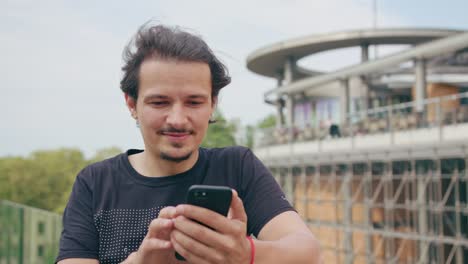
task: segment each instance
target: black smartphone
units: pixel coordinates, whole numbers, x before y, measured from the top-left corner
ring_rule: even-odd
[[[227,216],[231,202],[232,196],[232,192],[231,188],[223,186],[199,185],[192,185],[188,190],[186,200],[187,204],[193,205],[206,208],[216,212],[222,215]],[[175,255],[178,260],[186,260],[176,252]]]

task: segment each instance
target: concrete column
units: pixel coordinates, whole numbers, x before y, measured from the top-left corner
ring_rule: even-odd
[[[426,192],[426,185],[425,180],[423,175],[419,175],[416,171],[417,183],[417,203],[419,207],[418,214],[418,221],[419,229],[418,231],[420,235],[425,235],[428,231],[427,223]],[[420,241],[419,245],[420,263],[427,263],[427,257],[426,248],[429,246],[427,241]],[[412,167],[415,169],[417,168]]]
[[[426,97],[426,64],[424,59],[416,59],[415,62],[415,97],[416,107],[415,111],[419,112],[423,112],[424,110],[424,106],[423,101]]]
[[[294,100],[293,95],[289,94],[286,100],[286,109],[287,113],[286,118],[286,126],[290,128],[291,127],[293,126],[294,118],[294,110],[293,112]]]
[[[349,79],[343,79],[345,80],[341,80],[341,86],[343,90],[344,96],[344,100],[343,109],[341,110],[342,114],[342,120],[346,122],[347,120],[347,116],[350,112],[351,111],[350,107],[351,103],[350,90],[349,83]]]
[[[454,185],[455,211],[455,216],[456,238],[461,241],[463,239],[462,228],[462,224],[461,220],[462,216],[461,210],[462,204],[460,203],[461,197],[460,186],[462,183],[461,177],[463,176],[463,172],[462,174],[459,173],[458,168],[456,168],[453,176],[456,180],[457,181]],[[463,250],[462,246],[459,245],[456,250],[456,264],[460,264],[464,263],[463,260]]]
[[[280,88],[282,86],[283,82],[283,75],[282,73],[278,73],[277,75],[276,73],[277,87],[278,88]]]
[[[280,98],[276,102],[277,113],[276,118],[276,127],[279,128],[283,126],[284,126],[285,123],[283,110],[284,108],[284,100]]]
[[[276,127],[279,128],[283,126],[284,126],[285,122],[284,121],[284,115],[283,111],[284,107],[284,101],[281,97],[281,95],[278,95],[278,99],[276,101],[277,114],[276,117]],[[277,88],[279,88],[282,86],[283,82],[283,73],[278,72],[276,75],[277,84]]]
[[[347,264],[351,264],[354,262],[353,251],[352,231],[349,230],[352,226],[352,184],[352,164],[348,164],[348,168],[345,175],[343,185],[343,198],[344,202],[343,207],[344,207],[343,216],[343,225],[347,228],[344,232],[344,247],[346,251],[344,263]]]
[[[360,76],[362,87],[362,91],[361,96],[363,105],[362,105],[364,110],[367,110],[368,108],[369,94],[369,88],[366,82],[366,80],[365,76]],[[369,59],[369,46],[368,44],[364,44],[362,45],[361,46],[361,62],[367,62]]]
[[[285,61],[284,68],[283,77],[284,75],[283,82],[285,85],[290,84],[293,80],[293,70],[295,65],[295,61],[290,57]]]
[[[360,95],[362,106],[361,112],[363,110],[368,110],[369,106],[370,89],[365,76],[360,76],[361,89],[360,90]]]
[[[369,46],[368,44],[364,44],[362,45],[361,46],[361,62],[365,62],[369,60]]]
[[[372,220],[372,205],[373,199],[372,201],[373,196],[372,191],[372,164],[368,155],[367,158],[367,166],[363,181],[364,206],[364,226],[369,228],[373,225]],[[365,233],[365,249],[366,259],[367,263],[372,263],[373,246],[372,233]]]

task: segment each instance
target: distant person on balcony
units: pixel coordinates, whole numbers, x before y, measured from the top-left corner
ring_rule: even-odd
[[[341,135],[339,127],[337,124],[331,124],[329,128],[329,133],[331,138],[337,138],[341,137]]]
[[[270,263],[320,263],[320,252],[318,243],[307,226],[286,199],[284,194],[268,170],[249,149],[241,147],[207,149],[199,147],[205,135],[218,100],[218,92],[231,82],[225,67],[201,38],[177,28],[144,25],[125,49],[121,86],[130,115],[135,119],[145,146],[144,150],[131,149],[115,157],[89,166],[81,171],[77,177],[63,216],[63,229],[57,261],[61,264],[129,263],[133,264],[186,263],[223,263],[227,264]],[[187,189],[193,184],[224,185],[233,189],[233,197],[228,218],[200,207],[184,204]],[[175,260],[175,250],[186,258],[186,262]]]

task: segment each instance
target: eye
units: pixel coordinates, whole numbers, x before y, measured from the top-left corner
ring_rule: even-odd
[[[203,102],[199,101],[189,101],[189,105],[193,106],[197,106],[203,104]]]
[[[161,106],[165,106],[169,104],[169,102],[167,101],[153,101],[149,103],[151,104],[151,105],[160,107]]]

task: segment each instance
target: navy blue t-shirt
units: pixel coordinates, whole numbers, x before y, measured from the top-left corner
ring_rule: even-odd
[[[270,173],[248,148],[241,147],[227,147],[229,148],[199,149],[199,157],[195,165],[189,170],[180,174],[163,177],[148,177],[140,175],[130,164],[128,156],[143,150],[131,150],[112,158],[88,166],[78,174],[68,203],[63,216],[63,229],[60,242],[60,250],[56,261],[71,258],[89,258],[98,259],[101,264],[119,263],[126,259],[130,253],[137,251],[147,232],[150,222],[158,216],[160,210],[167,206],[174,206],[185,202],[186,192],[191,185],[199,184],[226,186],[236,189],[243,202],[248,218],[247,232],[256,236],[267,222],[282,212],[294,210],[285,198],[284,194]]]

